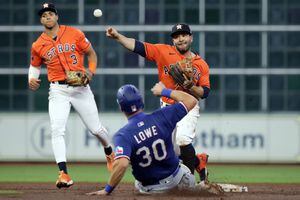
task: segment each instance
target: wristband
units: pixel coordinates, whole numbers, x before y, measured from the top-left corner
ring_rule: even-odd
[[[40,65],[39,67],[35,67],[31,65],[30,64],[28,75],[28,81],[32,78],[38,79],[40,75]]]
[[[89,68],[88,66],[89,69],[92,73],[93,74],[97,73],[96,72],[96,66],[97,68],[96,62],[89,62],[88,64]]]
[[[171,89],[164,88],[161,93],[161,96],[164,96],[170,98],[172,91]]]
[[[114,189],[116,187],[111,186],[108,184],[107,183],[104,190],[108,193],[111,193]]]

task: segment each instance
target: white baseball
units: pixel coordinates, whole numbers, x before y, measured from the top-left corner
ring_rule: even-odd
[[[94,16],[97,17],[101,17],[102,15],[102,11],[99,9],[95,9],[93,13]]]

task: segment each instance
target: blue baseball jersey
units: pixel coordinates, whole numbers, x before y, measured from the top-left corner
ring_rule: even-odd
[[[158,110],[150,114],[146,114],[143,112],[136,114],[128,119],[128,123],[115,134],[113,139],[115,147],[115,159],[122,157],[126,157],[131,161],[132,169],[132,173],[137,180],[143,183],[147,183],[154,184],[160,180],[169,176],[177,169],[179,162],[178,156],[175,154],[172,141],[172,134],[177,122],[181,120],[188,112],[183,103],[178,103]]]

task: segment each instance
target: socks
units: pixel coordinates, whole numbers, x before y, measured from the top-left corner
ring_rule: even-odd
[[[60,171],[65,171],[63,172],[67,174],[67,169],[66,162],[59,162],[58,165]]]
[[[112,147],[110,146],[107,147],[106,148],[105,146],[104,151],[106,155],[110,155],[112,152]]]
[[[195,166],[195,150],[193,146],[191,145],[193,144],[187,144],[189,145],[181,146],[180,147],[180,155],[181,153],[180,157],[182,160],[183,164],[187,166],[190,170],[192,174],[194,174]]]

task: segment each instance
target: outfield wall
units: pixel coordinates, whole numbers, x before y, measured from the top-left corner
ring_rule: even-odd
[[[197,152],[203,151],[210,154],[210,161],[221,162],[274,162],[293,163],[300,162],[300,115],[286,114],[206,114],[200,117],[196,132],[197,136],[194,143]],[[0,161],[53,161],[50,132],[49,119],[48,114],[42,113],[38,114],[28,113],[0,113]],[[77,114],[71,114],[67,126],[66,140],[68,157],[69,161],[104,161],[105,157],[102,148],[93,135],[89,134]],[[103,123],[112,134],[123,125],[126,123],[126,118],[122,114],[108,113],[100,115]]]

